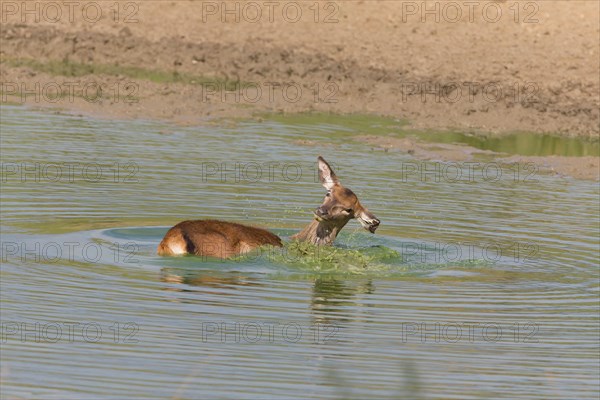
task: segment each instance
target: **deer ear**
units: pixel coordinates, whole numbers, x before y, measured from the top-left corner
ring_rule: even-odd
[[[336,184],[339,184],[339,180],[330,166],[320,155],[318,158],[319,178],[321,183],[327,190],[331,190]]]

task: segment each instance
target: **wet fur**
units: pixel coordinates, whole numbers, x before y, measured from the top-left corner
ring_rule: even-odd
[[[177,224],[168,231],[158,247],[158,255],[175,255],[190,254],[223,258],[246,253],[257,247],[264,245],[282,246],[281,239],[276,235],[264,229],[230,222],[214,220],[188,220]]]
[[[176,225],[169,230],[159,245],[157,251],[159,255],[176,255],[191,254],[224,258],[246,253],[257,247],[268,245],[282,247],[282,243],[280,238],[267,230],[235,223],[215,220],[197,220],[195,221],[184,221]],[[320,155],[318,158],[319,176],[321,183],[328,191],[322,204],[315,212],[316,219],[311,222],[301,231],[291,238],[295,240],[306,241],[318,245],[331,245],[339,232],[350,219],[356,218],[366,228],[373,234],[379,225],[379,220],[364,207],[360,203],[356,195],[349,189],[342,186],[330,166]]]

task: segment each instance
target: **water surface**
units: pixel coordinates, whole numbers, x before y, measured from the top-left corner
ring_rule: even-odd
[[[317,123],[278,118],[183,127],[149,121],[113,121],[7,106],[2,108],[2,271],[2,398],[120,399],[191,398],[280,399],[284,398],[589,399],[598,398],[598,299],[599,195],[597,183],[545,176],[509,166],[477,167],[460,164],[460,177],[440,164],[419,162],[405,154],[378,152],[352,140],[353,133],[402,134],[400,126],[382,124],[380,120],[355,122],[342,118]],[[373,236],[351,221],[331,251],[299,257],[292,246],[228,261],[192,257],[162,258],[155,255],[156,246],[170,225],[187,218],[217,218],[265,226],[286,238],[306,224],[325,193],[316,178],[315,161],[319,153],[329,160],[342,180],[383,223]]]

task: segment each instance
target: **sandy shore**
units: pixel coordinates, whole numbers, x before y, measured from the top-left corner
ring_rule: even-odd
[[[600,133],[600,41],[599,2],[587,1],[541,1],[537,2],[485,1],[476,5],[466,2],[358,1],[330,2],[296,1],[250,2],[153,1],[139,2],[80,2],[72,6],[59,2],[35,2],[25,11],[19,2],[3,2],[0,28],[2,101],[60,107],[115,118],[159,118],[181,123],[200,123],[211,117],[248,117],[258,112],[300,112],[369,113],[407,119],[410,128],[459,129],[464,131],[501,133],[520,131],[561,134],[597,140]]]

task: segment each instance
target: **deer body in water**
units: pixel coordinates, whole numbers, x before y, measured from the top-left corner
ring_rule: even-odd
[[[257,247],[265,245],[282,246],[281,239],[276,235],[263,229],[230,222],[213,220],[198,220],[194,221],[184,221],[174,226],[168,231],[158,247],[158,255],[174,255],[191,254],[224,258],[246,253]],[[292,238],[299,241],[306,241],[319,245],[331,245],[340,231],[350,220],[356,218],[364,228],[374,233],[381,222],[361,204],[355,194],[349,189],[342,186],[334,172],[326,161],[320,155],[318,159],[319,177],[321,184],[327,189],[327,193],[321,206],[314,211],[314,220]]]

